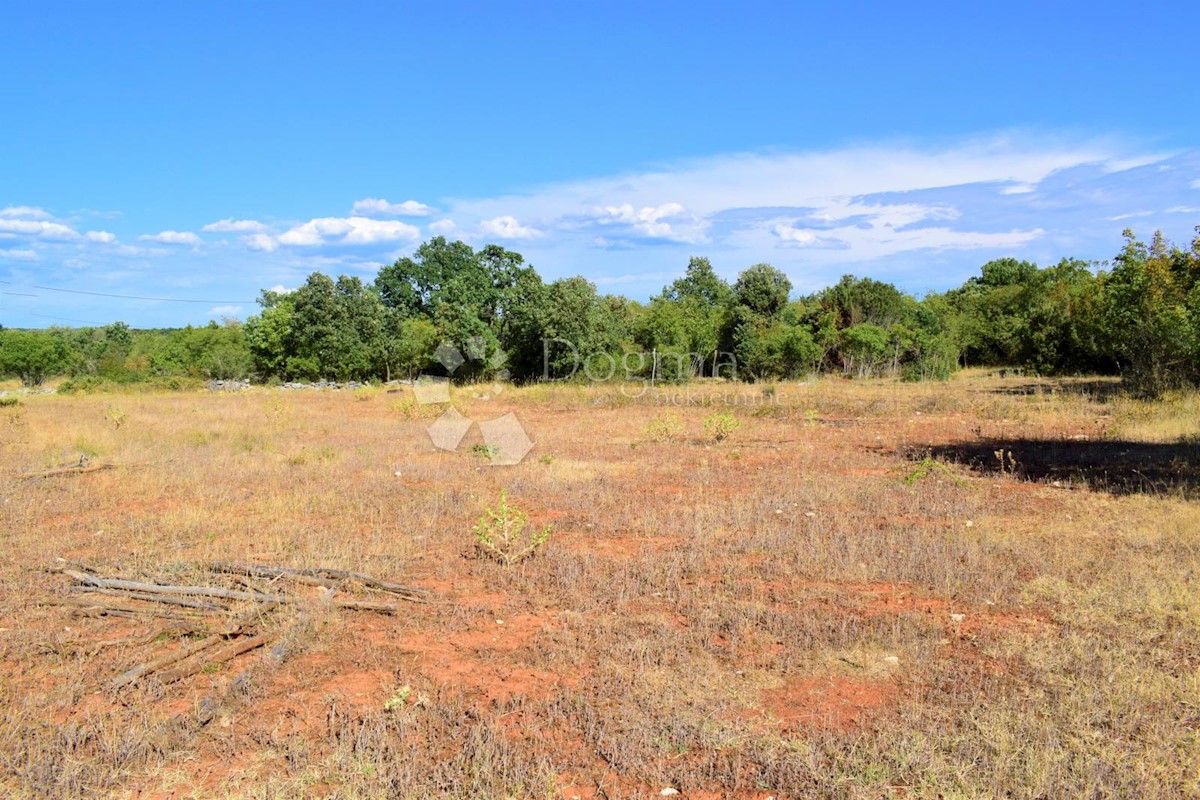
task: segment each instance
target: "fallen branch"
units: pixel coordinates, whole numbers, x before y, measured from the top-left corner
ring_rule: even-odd
[[[417,587],[405,586],[384,581],[365,574],[329,568],[293,568],[265,566],[228,562],[214,562],[209,566],[213,571],[264,578],[273,578],[284,577],[307,583],[321,581],[320,585],[327,585],[332,581],[355,581],[367,587],[403,596],[408,599],[418,602],[430,594],[427,590]]]
[[[127,605],[97,598],[85,597],[78,598],[50,598],[38,601],[39,605],[76,607],[78,613],[88,616],[105,616],[135,617],[141,615],[145,615],[168,619],[181,620],[193,620],[201,618],[195,615],[174,612],[163,609]]]
[[[228,607],[223,605],[154,593],[131,591],[91,585],[73,587],[86,593],[123,597],[131,599],[174,605],[201,610],[216,611],[228,611]]]
[[[372,611],[374,612],[392,615],[397,614],[399,610],[397,606],[393,604],[337,598],[333,598],[331,602],[334,607],[352,610]]]
[[[109,689],[117,689],[135,681],[144,676],[162,669],[218,644],[225,639],[220,635],[213,635],[191,645],[185,645],[175,652],[166,654],[149,662],[137,665],[114,679],[109,684]]]
[[[63,573],[84,584],[109,589],[115,589],[127,592],[143,592],[152,594],[209,597],[238,600],[249,600],[261,602],[286,602],[289,600],[281,595],[272,595],[256,592],[250,592],[203,586],[163,585],[117,579],[109,579],[71,569],[63,569]]]
[[[184,665],[162,672],[159,676],[159,680],[165,684],[172,683],[201,671],[210,665],[221,664],[237,656],[267,644],[275,638],[275,634],[262,634],[255,636],[235,641],[225,648],[216,652],[210,658],[200,659],[190,665]]]
[[[257,607],[233,621],[224,631],[210,636],[192,645],[185,645],[178,650],[132,668],[111,681],[109,685],[109,689],[117,689],[164,668],[189,658],[226,640],[230,636],[235,636],[241,633],[243,629],[256,620],[275,604]],[[163,683],[179,679],[166,680],[164,675]]]
[[[54,468],[41,471],[25,473],[18,476],[23,479],[37,479],[89,473],[116,468],[114,464],[100,463],[93,464],[82,463],[74,465]]]

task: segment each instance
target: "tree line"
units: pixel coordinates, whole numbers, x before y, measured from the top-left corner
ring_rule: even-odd
[[[272,381],[387,380],[425,373],[450,374],[457,380],[640,379],[683,381],[702,375],[759,381],[794,378],[818,372],[924,380],[946,378],[961,366],[1012,366],[1040,374],[1120,374],[1135,393],[1153,396],[1173,387],[1200,385],[1200,230],[1186,251],[1156,233],[1148,246],[1127,229],[1123,248],[1109,264],[1066,259],[1047,267],[1010,258],[990,261],[958,288],[917,298],[885,282],[850,276],[814,294],[794,298],[789,278],[769,264],[753,264],[730,283],[718,277],[707,258],[692,258],[684,275],[644,303],[598,292],[594,284],[579,276],[547,282],[519,254],[491,244],[479,249],[440,237],[424,242],[413,255],[381,268],[372,282],[314,273],[293,292],[262,291],[260,313],[245,321],[169,330],[133,330],[119,322],[103,327],[0,331],[0,372],[34,386],[52,375],[70,375],[74,387],[98,381],[128,382],[183,377]]]

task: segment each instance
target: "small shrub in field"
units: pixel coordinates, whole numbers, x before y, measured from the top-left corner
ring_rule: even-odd
[[[106,418],[116,429],[120,429],[127,420],[127,414],[122,410],[114,406],[109,406],[106,411]]]
[[[682,420],[674,414],[656,416],[645,428],[645,435],[648,440],[656,442],[671,442],[676,441],[682,437],[686,429]]]
[[[394,711],[403,707],[407,703],[412,691],[411,686],[406,684],[399,689],[395,694],[384,703],[384,710],[390,712]]]
[[[741,427],[741,421],[733,414],[729,412],[712,414],[704,420],[704,429],[709,438],[715,442],[720,442],[726,439]]]
[[[20,406],[20,400],[15,397],[4,397],[0,399],[0,408],[15,407]]]
[[[75,449],[83,456],[89,459],[98,457],[101,453],[101,447],[94,441],[81,436],[77,438],[74,444]]]
[[[472,446],[472,453],[482,459],[490,461],[500,454],[500,448],[495,445],[479,443]]]
[[[502,489],[499,504],[495,509],[487,508],[473,529],[477,551],[481,554],[499,561],[507,565],[512,565],[532,556],[548,541],[553,529],[552,524],[548,524],[538,532],[527,531],[528,515],[507,500],[506,492]]]
[[[914,466],[912,470],[903,476],[902,482],[911,486],[921,480],[932,477],[940,478],[944,477],[956,485],[963,485],[963,482],[948,465],[930,456],[926,456]]]
[[[432,418],[437,416],[445,410],[444,406],[430,404],[422,405],[413,397],[404,397],[391,404],[391,408],[405,418],[410,419]]]

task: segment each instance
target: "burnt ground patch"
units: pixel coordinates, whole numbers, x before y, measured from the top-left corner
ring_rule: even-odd
[[[989,394],[1012,396],[1048,396],[1057,394],[1086,396],[1098,402],[1107,402],[1116,397],[1128,394],[1128,390],[1118,377],[1104,377],[1089,379],[1056,379],[1037,381],[1030,381],[1021,376],[1017,376],[1013,382],[991,387],[985,390]]]
[[[990,438],[974,441],[952,443],[911,450],[909,456],[914,459],[929,457],[963,464],[983,474],[1011,474],[1031,480],[1046,481],[1085,482],[1091,488],[1121,495],[1142,493],[1160,495],[1181,494],[1189,499],[1200,498],[1200,443],[1155,443],[1113,440],[1096,441],[1065,439],[1009,438]]]

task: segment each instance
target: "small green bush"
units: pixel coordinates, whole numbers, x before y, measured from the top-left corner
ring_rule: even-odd
[[[676,414],[664,414],[654,418],[645,428],[645,436],[648,440],[656,442],[671,442],[676,441],[682,437],[686,430],[684,423]]]
[[[482,555],[497,560],[506,565],[513,565],[534,555],[548,540],[553,530],[553,524],[548,524],[538,532],[527,531],[528,515],[518,507],[508,502],[506,491],[501,490],[499,504],[495,509],[487,508],[473,529],[477,551]]]
[[[711,440],[715,442],[720,442],[725,440],[741,427],[741,422],[732,412],[714,413],[704,420],[704,430]]]

